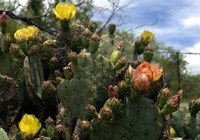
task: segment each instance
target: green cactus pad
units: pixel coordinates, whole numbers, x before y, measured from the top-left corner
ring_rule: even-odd
[[[130,140],[155,140],[159,139],[161,133],[162,125],[162,118],[159,114],[158,112],[158,108],[154,105],[152,101],[144,97],[142,97],[137,100],[132,100],[128,98],[123,99],[122,102],[121,112],[120,112],[114,116],[113,120],[110,124],[104,123],[103,122],[98,120],[99,119],[93,119],[91,123],[93,127],[92,136],[91,136],[93,140],[110,140],[111,138],[115,140],[123,140],[121,139]]]
[[[107,98],[108,98],[107,91],[108,86],[113,83],[116,75],[114,68],[110,61],[102,56],[97,54],[91,54],[83,51],[77,56],[78,63],[77,65],[72,63],[70,65],[71,68],[74,76],[71,80],[65,80],[58,85],[58,94],[59,98],[64,105],[72,111],[72,113],[76,116],[81,118],[82,119],[88,116],[88,111],[84,109],[86,109],[87,104],[93,104],[97,109],[102,107]]]
[[[128,61],[131,62],[133,59],[133,45],[126,39],[118,35],[112,35],[106,34],[101,37],[101,39],[99,47],[98,52],[107,58],[110,58],[111,55],[114,50],[116,49],[117,45],[122,45],[124,48],[122,52],[122,56],[125,56]]]

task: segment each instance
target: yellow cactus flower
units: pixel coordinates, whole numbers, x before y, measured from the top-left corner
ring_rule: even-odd
[[[76,12],[76,8],[73,4],[65,3],[58,3],[55,8],[52,9],[54,10],[52,10],[54,14],[55,14],[57,18],[64,21],[64,20],[68,21],[70,20],[75,16]]]
[[[14,37],[19,41],[24,40],[28,41],[26,40],[30,40],[28,39],[33,36],[38,34],[39,30],[37,27],[33,26],[28,26],[27,28],[23,28],[19,29],[15,32]]]
[[[170,129],[170,135],[171,137],[175,136],[176,132],[175,131],[171,126]]]
[[[39,121],[34,115],[30,114],[25,114],[22,118],[20,122],[19,123],[19,127],[22,133],[27,134],[33,136],[38,132],[41,127],[41,123]]]
[[[144,30],[142,34],[142,41],[144,44],[148,44],[154,37],[154,34],[152,32],[148,31],[146,31]]]

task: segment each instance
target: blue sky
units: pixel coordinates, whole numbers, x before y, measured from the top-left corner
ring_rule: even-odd
[[[162,42],[167,46],[171,46],[175,49],[184,52],[200,53],[200,0],[120,0],[119,5],[124,12],[119,14],[125,17],[123,24],[119,27],[128,31],[133,31],[138,37],[142,32],[144,30],[148,30],[152,31],[155,35],[155,37],[158,41]],[[192,74],[200,74],[200,55],[186,55],[186,61],[189,62],[188,71]],[[94,0],[94,5],[105,8],[111,8],[107,0]],[[97,13],[95,13],[94,17],[91,17],[95,20],[103,20],[101,16]],[[21,4],[27,3],[27,0],[19,0]],[[112,22],[118,22],[118,17],[115,17]],[[105,16],[109,14],[108,10],[107,12],[101,13]],[[137,28],[141,25],[146,25],[139,28]],[[156,24],[151,25],[151,24],[156,22]],[[117,2],[118,0],[112,0]]]
[[[158,41],[163,42],[167,46],[172,46],[173,48],[182,52],[189,52],[200,53],[200,0],[166,0],[168,1],[162,0],[121,0],[120,6],[124,7],[123,9],[126,16],[125,21],[124,19],[125,24],[119,27],[128,30],[132,30],[136,35],[140,35],[143,30],[148,30],[152,31],[155,35],[155,37]],[[186,59],[189,63],[188,68],[189,72],[193,74],[200,74],[200,55],[186,55]],[[96,5],[110,8],[106,0],[94,0]],[[96,19],[100,17],[96,14],[93,18]],[[147,26],[143,26],[138,29],[137,27],[144,24]],[[116,18],[114,22],[118,19]],[[156,23],[152,25],[152,23]]]

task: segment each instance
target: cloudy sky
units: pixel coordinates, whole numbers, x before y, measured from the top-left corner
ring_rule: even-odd
[[[119,6],[122,7],[123,12],[120,13],[121,15],[126,17],[123,23],[120,28],[133,31],[137,35],[139,36],[143,30],[148,30],[152,31],[155,35],[155,37],[158,41],[162,42],[167,46],[171,46],[178,51],[183,52],[200,53],[200,0],[141,0],[120,0]],[[186,55],[186,60],[189,62],[188,69],[192,74],[200,74],[200,55]],[[94,4],[101,7],[106,8],[111,8],[107,0],[94,0]],[[95,13],[94,17],[91,17],[95,20],[103,20],[101,15]],[[21,4],[26,3],[28,0],[19,0]],[[109,12],[105,13],[106,12],[102,13],[104,16],[109,15]],[[113,22],[117,22],[119,18],[115,17]],[[113,0],[117,2],[119,0]],[[146,26],[140,26],[144,24]]]
[[[132,29],[136,35],[140,35],[143,30],[148,30],[152,31],[155,35],[156,39],[163,43],[167,46],[173,46],[173,48],[182,52],[200,53],[200,0],[166,0],[168,1],[162,0],[121,0],[120,5],[123,7],[124,13],[126,16],[125,20],[125,24],[120,27],[127,30]],[[193,74],[200,74],[200,55],[186,55],[186,60],[190,63],[188,66],[188,70]],[[110,7],[106,0],[95,0],[95,4],[101,6],[106,7]],[[100,18],[99,16],[95,14],[94,19]],[[137,28],[141,25],[146,25],[139,28]]]

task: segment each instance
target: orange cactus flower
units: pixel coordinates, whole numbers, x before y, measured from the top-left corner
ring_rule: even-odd
[[[147,62],[144,62],[138,66],[133,73],[132,81],[133,87],[136,91],[140,91],[141,92],[146,90],[151,86],[152,82],[154,82],[158,80],[159,80],[159,79],[162,75],[162,68],[159,68],[159,67],[155,65],[151,65]]]

